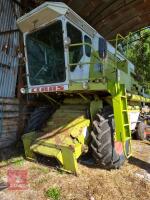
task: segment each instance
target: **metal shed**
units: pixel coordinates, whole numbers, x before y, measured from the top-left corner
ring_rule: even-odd
[[[16,135],[18,128],[19,103],[17,99],[15,99],[16,95],[15,95],[17,79],[19,60],[19,55],[18,57],[20,46],[20,34],[18,29],[17,28],[16,23],[16,19],[21,15],[21,11],[20,6],[13,1],[11,0],[1,0],[0,3],[0,148],[6,147],[12,143],[16,140]]]

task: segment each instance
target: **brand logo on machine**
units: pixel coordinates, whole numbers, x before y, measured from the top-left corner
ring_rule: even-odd
[[[48,86],[42,87],[44,86],[40,87],[36,87],[31,89],[31,92],[34,93],[38,93],[42,92],[40,93],[45,92],[49,92],[60,91],[64,91],[65,89],[65,87],[63,86]]]

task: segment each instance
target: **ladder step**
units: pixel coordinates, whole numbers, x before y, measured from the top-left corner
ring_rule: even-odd
[[[131,140],[131,137],[126,137],[125,141]]]
[[[124,126],[129,126],[129,124],[124,124]]]
[[[126,140],[131,140],[131,137],[127,137]]]

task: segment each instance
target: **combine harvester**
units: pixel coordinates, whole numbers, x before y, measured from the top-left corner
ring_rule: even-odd
[[[38,105],[34,110],[30,117],[26,126],[23,138],[25,153],[27,158],[33,160],[43,157],[51,161],[55,158],[61,167],[68,172],[77,173],[77,159],[88,151],[93,157],[96,164],[107,169],[118,168],[122,165],[125,159],[131,157],[131,134],[139,127],[138,135],[141,139],[145,138],[144,131],[141,132],[143,121],[140,116],[140,110],[147,112],[150,102],[150,98],[145,98],[143,94],[143,89],[136,80],[135,66],[120,53],[95,30],[64,3],[58,3],[46,2],[17,20],[18,27],[23,32],[25,49],[27,86],[21,89],[21,92],[28,96],[28,99],[32,99]]]

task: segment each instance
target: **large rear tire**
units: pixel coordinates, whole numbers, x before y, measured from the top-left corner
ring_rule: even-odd
[[[39,131],[41,130],[43,126],[54,112],[55,110],[55,108],[51,106],[40,106],[42,107],[34,108],[36,109],[32,112],[30,117],[27,123],[27,125],[24,132],[27,133],[31,132],[32,131]]]
[[[106,106],[101,112],[98,112],[93,123],[93,129],[91,133],[92,139],[91,146],[93,154],[93,156],[95,159],[98,165],[99,165],[104,168],[110,169],[115,168],[120,168],[120,166],[124,163],[125,159],[124,153],[123,152],[123,148],[122,148],[120,153],[117,152],[115,147],[114,136],[114,125],[113,121],[114,117],[112,113],[113,113],[112,109],[110,106]]]

